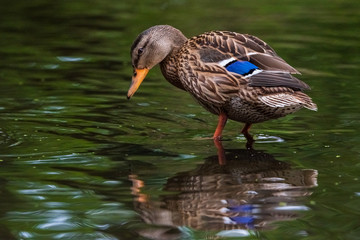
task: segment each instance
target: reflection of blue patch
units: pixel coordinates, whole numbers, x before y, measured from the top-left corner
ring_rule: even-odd
[[[238,216],[234,217],[230,217],[230,219],[238,224],[251,224],[254,220],[254,218],[250,216]]]
[[[255,208],[252,205],[248,204],[248,205],[232,206],[227,208],[232,212],[249,212]]]
[[[228,71],[236,73],[242,75],[250,74],[251,73],[256,69],[258,69],[259,68],[255,65],[247,61],[233,61],[235,62],[231,62],[225,66]]]

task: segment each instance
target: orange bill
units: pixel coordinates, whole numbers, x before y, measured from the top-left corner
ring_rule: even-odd
[[[142,82],[149,71],[149,69],[145,68],[143,69],[135,69],[134,75],[133,75],[131,84],[127,94],[127,98],[130,99],[137,90]]]

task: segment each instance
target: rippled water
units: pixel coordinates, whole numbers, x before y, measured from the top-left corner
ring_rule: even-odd
[[[359,125],[360,85],[358,81],[360,60],[359,49],[359,4],[355,1],[267,1],[249,2],[229,1],[222,3],[214,1],[139,1],[121,2],[112,0],[84,2],[74,1],[2,1],[0,12],[0,216],[0,239],[217,239],[221,238],[276,239],[359,239],[360,198]],[[286,60],[304,74],[299,77],[312,87],[310,94],[318,105],[319,112],[303,110],[285,118],[255,125],[251,130],[257,140],[253,150],[245,150],[245,138],[240,134],[241,124],[229,121],[224,131],[225,165],[219,165],[216,147],[210,139],[217,123],[217,118],[204,110],[187,94],[169,85],[162,77],[159,69],[153,69],[134,97],[128,102],[125,96],[132,72],[128,48],[138,33],[150,26],[164,23],[174,25],[189,37],[213,29],[229,30],[256,35],[268,42]]]

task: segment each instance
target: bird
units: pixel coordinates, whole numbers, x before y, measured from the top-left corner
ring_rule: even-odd
[[[151,68],[159,64],[162,73],[165,79],[174,86],[191,94],[201,106],[210,112],[218,116],[218,123],[212,138],[216,142],[221,141],[223,130],[228,119],[240,122],[245,124],[241,131],[251,146],[254,140],[249,131],[252,124],[282,117],[295,112],[302,108],[317,111],[317,106],[304,91],[311,88],[305,83],[292,75],[301,73],[286,62],[266,43],[256,36],[228,31],[209,31],[194,37],[188,38],[178,29],[169,25],[155,25],[145,30],[138,35],[131,46],[131,59],[133,70],[133,74],[130,86],[127,93],[127,98],[130,99],[138,89]]]

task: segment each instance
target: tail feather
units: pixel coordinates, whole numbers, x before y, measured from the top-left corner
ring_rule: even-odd
[[[293,93],[279,93],[260,96],[258,98],[260,101],[271,107],[277,108],[281,108],[289,106],[293,106],[295,105],[302,106],[310,110],[317,111],[317,106],[308,95],[300,91],[297,91]]]
[[[302,92],[296,92],[296,96],[299,100],[303,102],[304,105],[303,106],[308,109],[313,111],[317,111],[318,109],[317,105],[315,104],[309,96]]]
[[[316,104],[311,101],[311,102],[304,105],[304,107],[308,109],[313,111],[317,111],[318,109]]]

